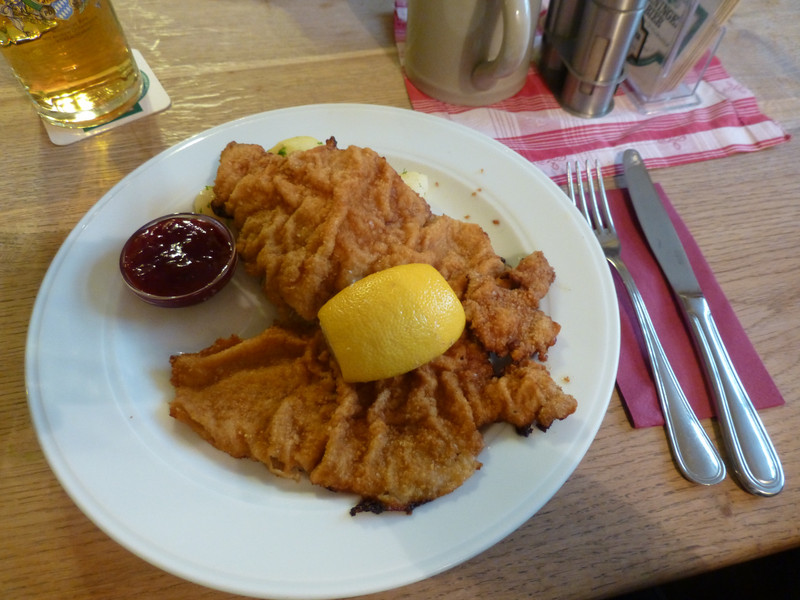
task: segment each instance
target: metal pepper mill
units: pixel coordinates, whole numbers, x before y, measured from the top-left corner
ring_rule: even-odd
[[[553,0],[546,19],[540,70],[544,78],[564,109],[573,114],[583,117],[601,117],[613,109],[613,98],[618,86],[625,78],[624,66],[627,55],[647,4],[647,0]]]

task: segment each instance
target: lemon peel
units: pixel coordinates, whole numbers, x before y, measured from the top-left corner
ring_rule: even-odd
[[[442,354],[459,338],[465,327],[465,314],[461,302],[444,277],[430,264],[413,263],[389,268],[369,275],[340,291],[319,310],[318,316],[322,330],[342,372],[344,380],[350,382],[366,382],[396,376],[415,369]]]

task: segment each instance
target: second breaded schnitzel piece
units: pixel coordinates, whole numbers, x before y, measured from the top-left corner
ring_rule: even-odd
[[[170,415],[183,422],[218,449],[238,458],[250,458],[264,463],[275,475],[295,479],[306,473],[312,483],[331,490],[357,494],[363,501],[354,511],[406,511],[455,490],[481,466],[477,458],[483,447],[481,427],[497,421],[509,422],[525,434],[534,421],[546,426],[574,410],[573,400],[559,391],[543,366],[530,360],[511,367],[505,376],[494,378],[484,350],[464,336],[443,356],[405,375],[369,383],[345,383],[318,329],[296,331],[275,326],[246,341],[236,337],[220,340],[202,352],[172,356],[172,383],[177,393],[170,405]],[[523,404],[514,399],[522,396],[529,398]]]
[[[355,493],[386,510],[407,510],[457,489],[480,465],[476,458],[484,445],[469,403],[459,386],[440,377],[433,365],[395,378],[368,383],[350,384],[344,382],[319,330],[294,331],[273,326],[261,334],[243,341],[235,336],[218,342],[204,351],[172,357],[172,382],[177,395],[170,405],[170,414],[190,427],[217,448],[237,458],[251,458],[264,463],[274,474],[295,479],[305,472],[312,483],[336,491]]]

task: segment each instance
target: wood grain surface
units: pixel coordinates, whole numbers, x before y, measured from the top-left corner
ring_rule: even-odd
[[[24,360],[27,328],[38,288],[55,253],[75,224],[113,185],[149,158],[196,133],[238,117],[282,107],[323,102],[356,102],[409,107],[392,35],[391,0],[196,0],[182,3],[151,0],[117,1],[117,10],[133,46],[141,51],[173,100],[170,110],[72,146],[54,147],[6,65],[0,65],[0,126],[3,130],[0,245],[0,597],[10,599],[89,599],[224,600],[235,596],[195,585],[159,570],[115,543],[82,514],[62,489],[39,448],[26,403]],[[731,479],[709,489],[683,481],[672,464],[662,429],[632,430],[616,394],[594,443],[573,475],[546,506],[513,534],[473,559],[429,579],[399,589],[369,596],[371,600],[434,599],[602,598],[800,546],[800,373],[797,350],[800,346],[800,182],[796,136],[800,134],[800,4],[789,0],[759,0],[738,6],[718,53],[729,72],[757,95],[761,109],[795,138],[773,149],[654,172],[690,228],[787,403],[761,414],[784,464],[787,488],[773,499],[758,498],[742,491]],[[720,441],[713,421],[704,423],[713,439]]]

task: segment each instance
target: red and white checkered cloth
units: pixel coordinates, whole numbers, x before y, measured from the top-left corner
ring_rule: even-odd
[[[573,116],[563,110],[534,67],[530,68],[524,88],[513,97],[489,106],[476,108],[448,104],[426,96],[405,79],[408,95],[415,110],[440,116],[477,130],[507,145],[532,162],[559,185],[565,183],[565,165],[570,160],[598,159],[607,177],[621,173],[620,157],[625,148],[636,147],[649,168],[666,167],[723,157],[740,152],[756,151],[788,141],[790,136],[779,125],[760,112],[755,98],[749,90],[730,77],[718,59],[714,57],[698,87],[700,103],[688,108],[655,115],[641,114],[628,96],[619,91],[615,97],[613,110],[603,117],[589,119]],[[395,0],[395,36],[402,61],[406,29],[406,0]]]

